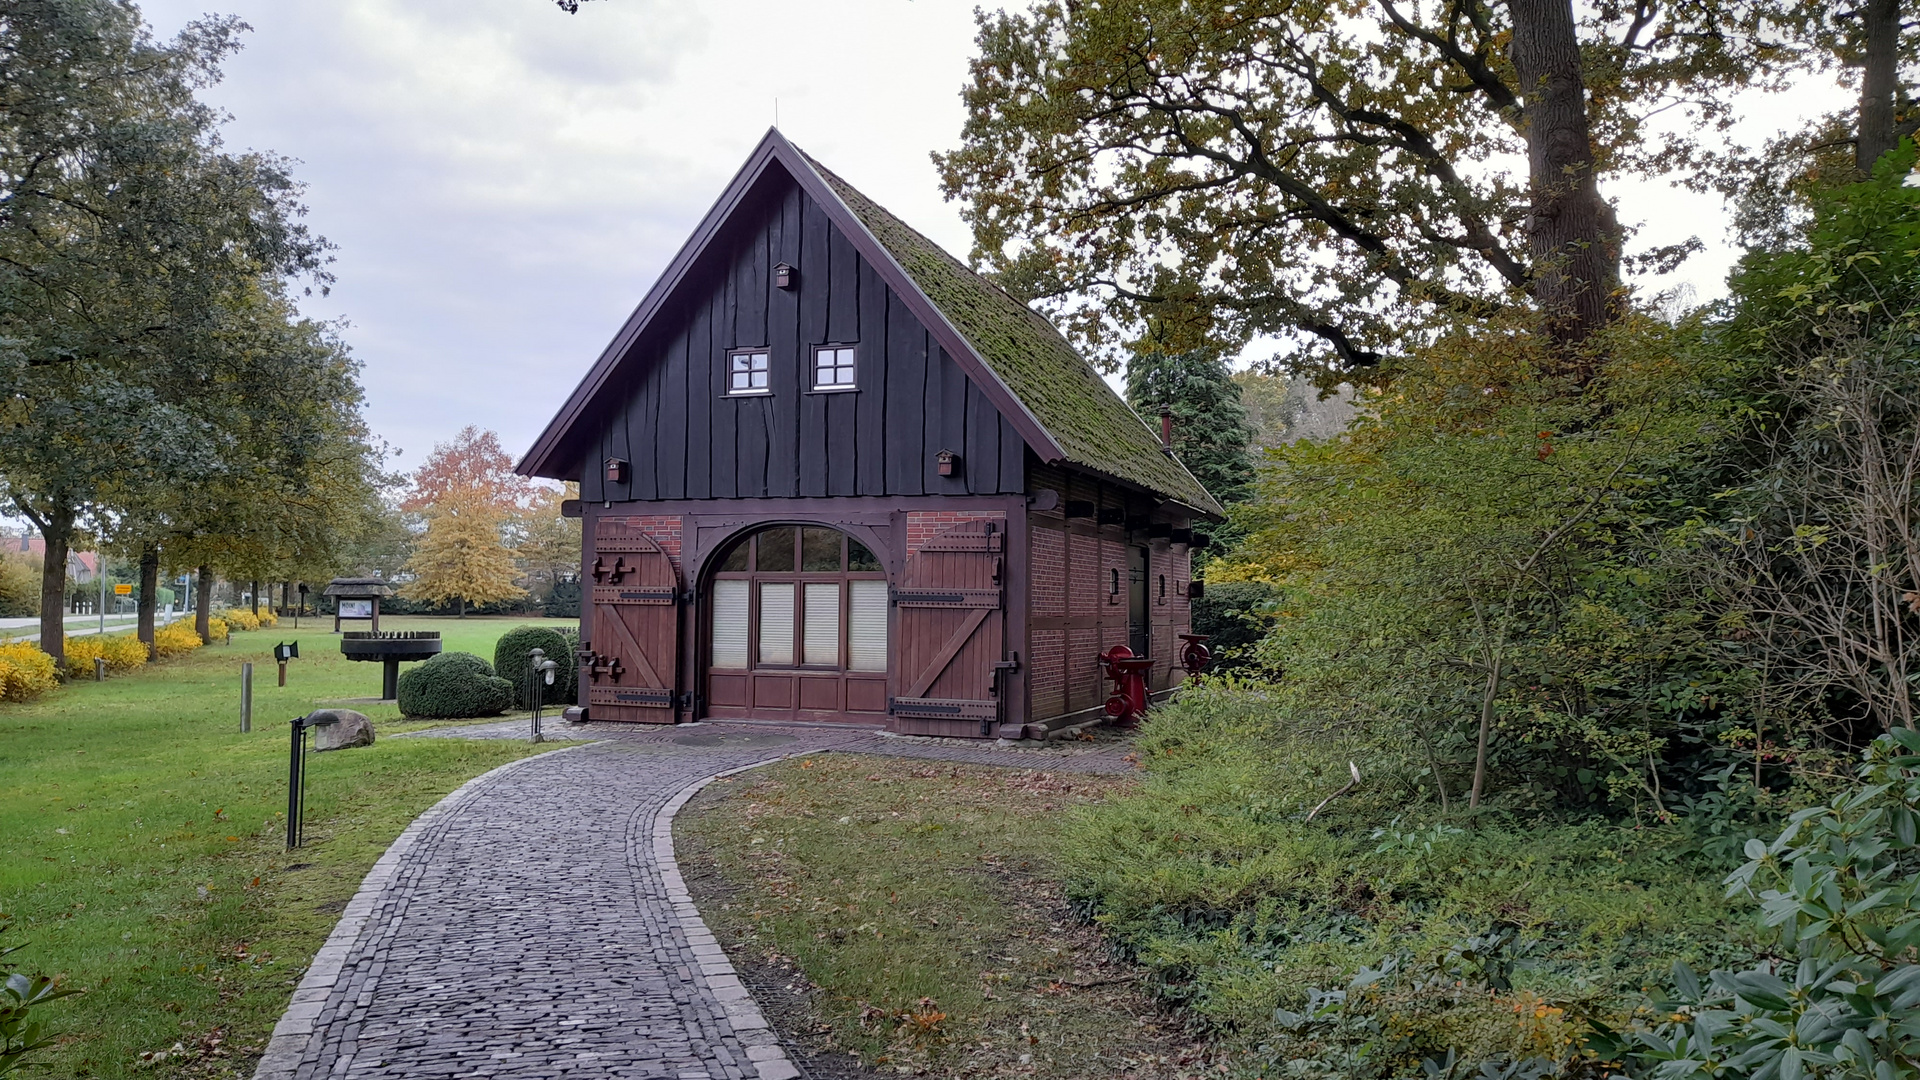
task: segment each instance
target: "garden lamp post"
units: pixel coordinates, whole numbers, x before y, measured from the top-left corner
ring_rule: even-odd
[[[529,665],[528,684],[530,688],[529,698],[531,705],[531,741],[536,744],[543,742],[542,723],[543,687],[554,684],[557,662],[545,656],[544,649],[534,648],[529,651]]]

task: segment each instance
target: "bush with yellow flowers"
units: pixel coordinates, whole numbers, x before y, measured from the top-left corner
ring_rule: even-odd
[[[75,677],[92,674],[95,658],[105,658],[108,671],[119,673],[140,669],[148,660],[146,646],[135,637],[128,635],[69,637],[65,643],[66,662],[69,673]]]
[[[56,687],[59,681],[56,667],[52,657],[30,641],[0,645],[0,701],[27,701]]]
[[[257,631],[263,624],[263,619],[244,607],[223,612],[219,617],[225,621],[231,630],[248,631]]]
[[[265,628],[271,628],[277,625],[279,616],[270,608],[262,608],[257,614],[258,627]]]
[[[156,631],[154,644],[157,657],[164,658],[182,654],[201,647],[203,643],[194,628],[191,620],[182,620],[170,623]]]

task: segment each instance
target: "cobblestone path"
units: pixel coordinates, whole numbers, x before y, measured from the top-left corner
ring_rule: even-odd
[[[881,737],[869,730],[714,723],[665,729],[554,723],[547,732],[562,739],[597,739],[505,765],[465,785],[414,822],[377,863],[302,982],[256,1073],[257,1080],[426,1077],[672,1077],[676,1080],[786,1080],[799,1075],[694,909],[672,858],[671,816],[702,784],[721,774],[798,753],[838,751],[1077,772],[1128,772],[1120,744],[1024,749]],[[416,737],[525,737],[523,723],[423,730]]]

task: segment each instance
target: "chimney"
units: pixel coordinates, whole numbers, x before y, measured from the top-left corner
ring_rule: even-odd
[[[1173,457],[1172,437],[1173,423],[1172,414],[1170,406],[1163,406],[1159,413],[1161,424],[1161,451],[1169,457]]]

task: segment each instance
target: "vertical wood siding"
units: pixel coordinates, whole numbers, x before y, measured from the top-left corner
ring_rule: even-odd
[[[755,192],[716,241],[717,262],[691,275],[651,331],[633,346],[642,356],[629,385],[619,388],[620,404],[606,413],[597,446],[582,466],[582,497],[590,501],[1019,493],[1025,490],[1025,446],[1018,434],[819,209],[792,184],[781,182]],[[857,349],[856,391],[811,393],[813,347],[852,343]],[[769,348],[771,395],[726,397],[727,351],[747,347]],[[797,268],[797,289],[774,289],[771,269],[782,261]],[[603,463],[609,457],[629,461],[629,480],[617,485],[605,482]],[[959,476],[939,477],[935,458],[942,449],[961,455]]]

